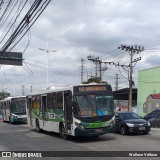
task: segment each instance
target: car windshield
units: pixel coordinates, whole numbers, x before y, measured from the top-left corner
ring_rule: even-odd
[[[101,95],[79,95],[74,97],[76,102],[75,110],[75,114],[77,115],[86,116],[102,116],[109,115],[113,114],[114,110],[113,101],[113,96]]]
[[[119,116],[121,120],[135,119],[140,119],[139,115],[138,115],[135,113],[119,113],[118,116]]]

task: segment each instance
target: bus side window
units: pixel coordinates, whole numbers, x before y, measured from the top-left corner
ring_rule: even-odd
[[[47,109],[52,109],[52,94],[50,93],[48,94],[47,95]]]
[[[52,106],[53,104],[52,108],[54,109],[57,109],[56,100],[56,93],[52,93]]]
[[[57,95],[57,108],[59,109],[63,109],[63,96],[62,92],[58,92]]]
[[[36,101],[36,109],[40,110],[41,106],[41,97],[39,96],[37,96]]]
[[[32,109],[35,109],[35,96],[33,96],[32,99]]]

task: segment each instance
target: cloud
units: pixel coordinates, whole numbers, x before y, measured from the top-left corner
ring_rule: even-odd
[[[121,44],[132,45],[137,44],[142,45],[146,48],[158,48],[159,44],[158,39],[160,39],[159,33],[160,17],[159,13],[160,1],[140,0],[142,1],[134,0],[111,0],[113,1],[105,0],[81,0],[77,1],[73,0],[60,0],[58,1],[52,1],[32,27],[29,34],[26,35],[23,39],[14,49],[14,51],[23,51],[27,46],[27,48],[24,54],[24,62],[23,67],[5,66],[5,71],[7,78],[11,81],[13,81],[13,73],[20,74],[24,73],[26,75],[21,77],[21,85],[25,84],[26,93],[30,92],[30,86],[32,85],[34,91],[46,87],[46,78],[48,58],[46,52],[39,50],[39,48],[49,49],[49,85],[74,85],[80,83],[80,62],[81,58],[85,58],[85,64],[84,77],[86,80],[87,76],[95,74],[95,64],[87,60],[87,56],[91,54],[98,56],[103,60],[129,65],[129,53],[119,50],[118,47]],[[153,67],[158,65],[157,56],[158,52],[154,52],[149,57],[147,52],[143,52],[133,57],[137,58],[141,56],[142,60],[135,65],[133,75],[134,81],[137,78],[138,70],[140,70]],[[127,78],[127,74],[120,66],[120,68],[107,64],[108,70],[105,71],[103,75],[103,79],[110,83],[114,89],[115,74],[119,74],[120,78],[119,82],[121,87],[128,87],[128,81],[123,77]],[[1,75],[1,83],[9,89],[12,85]],[[15,93],[19,94],[19,87],[16,85]],[[4,75],[4,71],[1,67],[1,74]],[[57,50],[53,54],[51,50]],[[19,82],[15,80],[17,85]]]

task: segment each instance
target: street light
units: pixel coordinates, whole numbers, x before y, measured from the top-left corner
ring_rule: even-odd
[[[18,76],[19,76],[19,88],[18,86],[19,90],[19,95],[20,97],[21,84],[21,76],[24,76],[26,74],[22,74],[12,73],[14,74]]]
[[[49,76],[48,71],[49,73],[48,69],[49,71],[49,53],[52,52],[57,52],[55,50],[51,50],[40,48],[39,49],[47,53],[47,89],[48,87],[48,82]]]

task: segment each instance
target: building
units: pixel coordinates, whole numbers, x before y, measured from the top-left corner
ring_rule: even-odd
[[[154,110],[159,109],[160,109],[160,93],[156,94],[152,94],[147,97],[146,101],[143,105],[143,112],[145,113],[149,113]]]
[[[119,90],[113,91],[114,100],[116,109],[117,110],[121,109],[119,110],[123,111],[128,111],[128,106],[129,100],[128,102],[129,98],[129,88],[124,88]],[[132,91],[132,111],[136,112],[137,102],[137,88],[133,88]]]
[[[149,113],[159,107],[160,89],[160,67],[154,67],[156,68],[152,68],[144,70],[140,70],[138,73],[138,86],[137,103],[137,113],[142,116],[143,116],[148,113]]]

